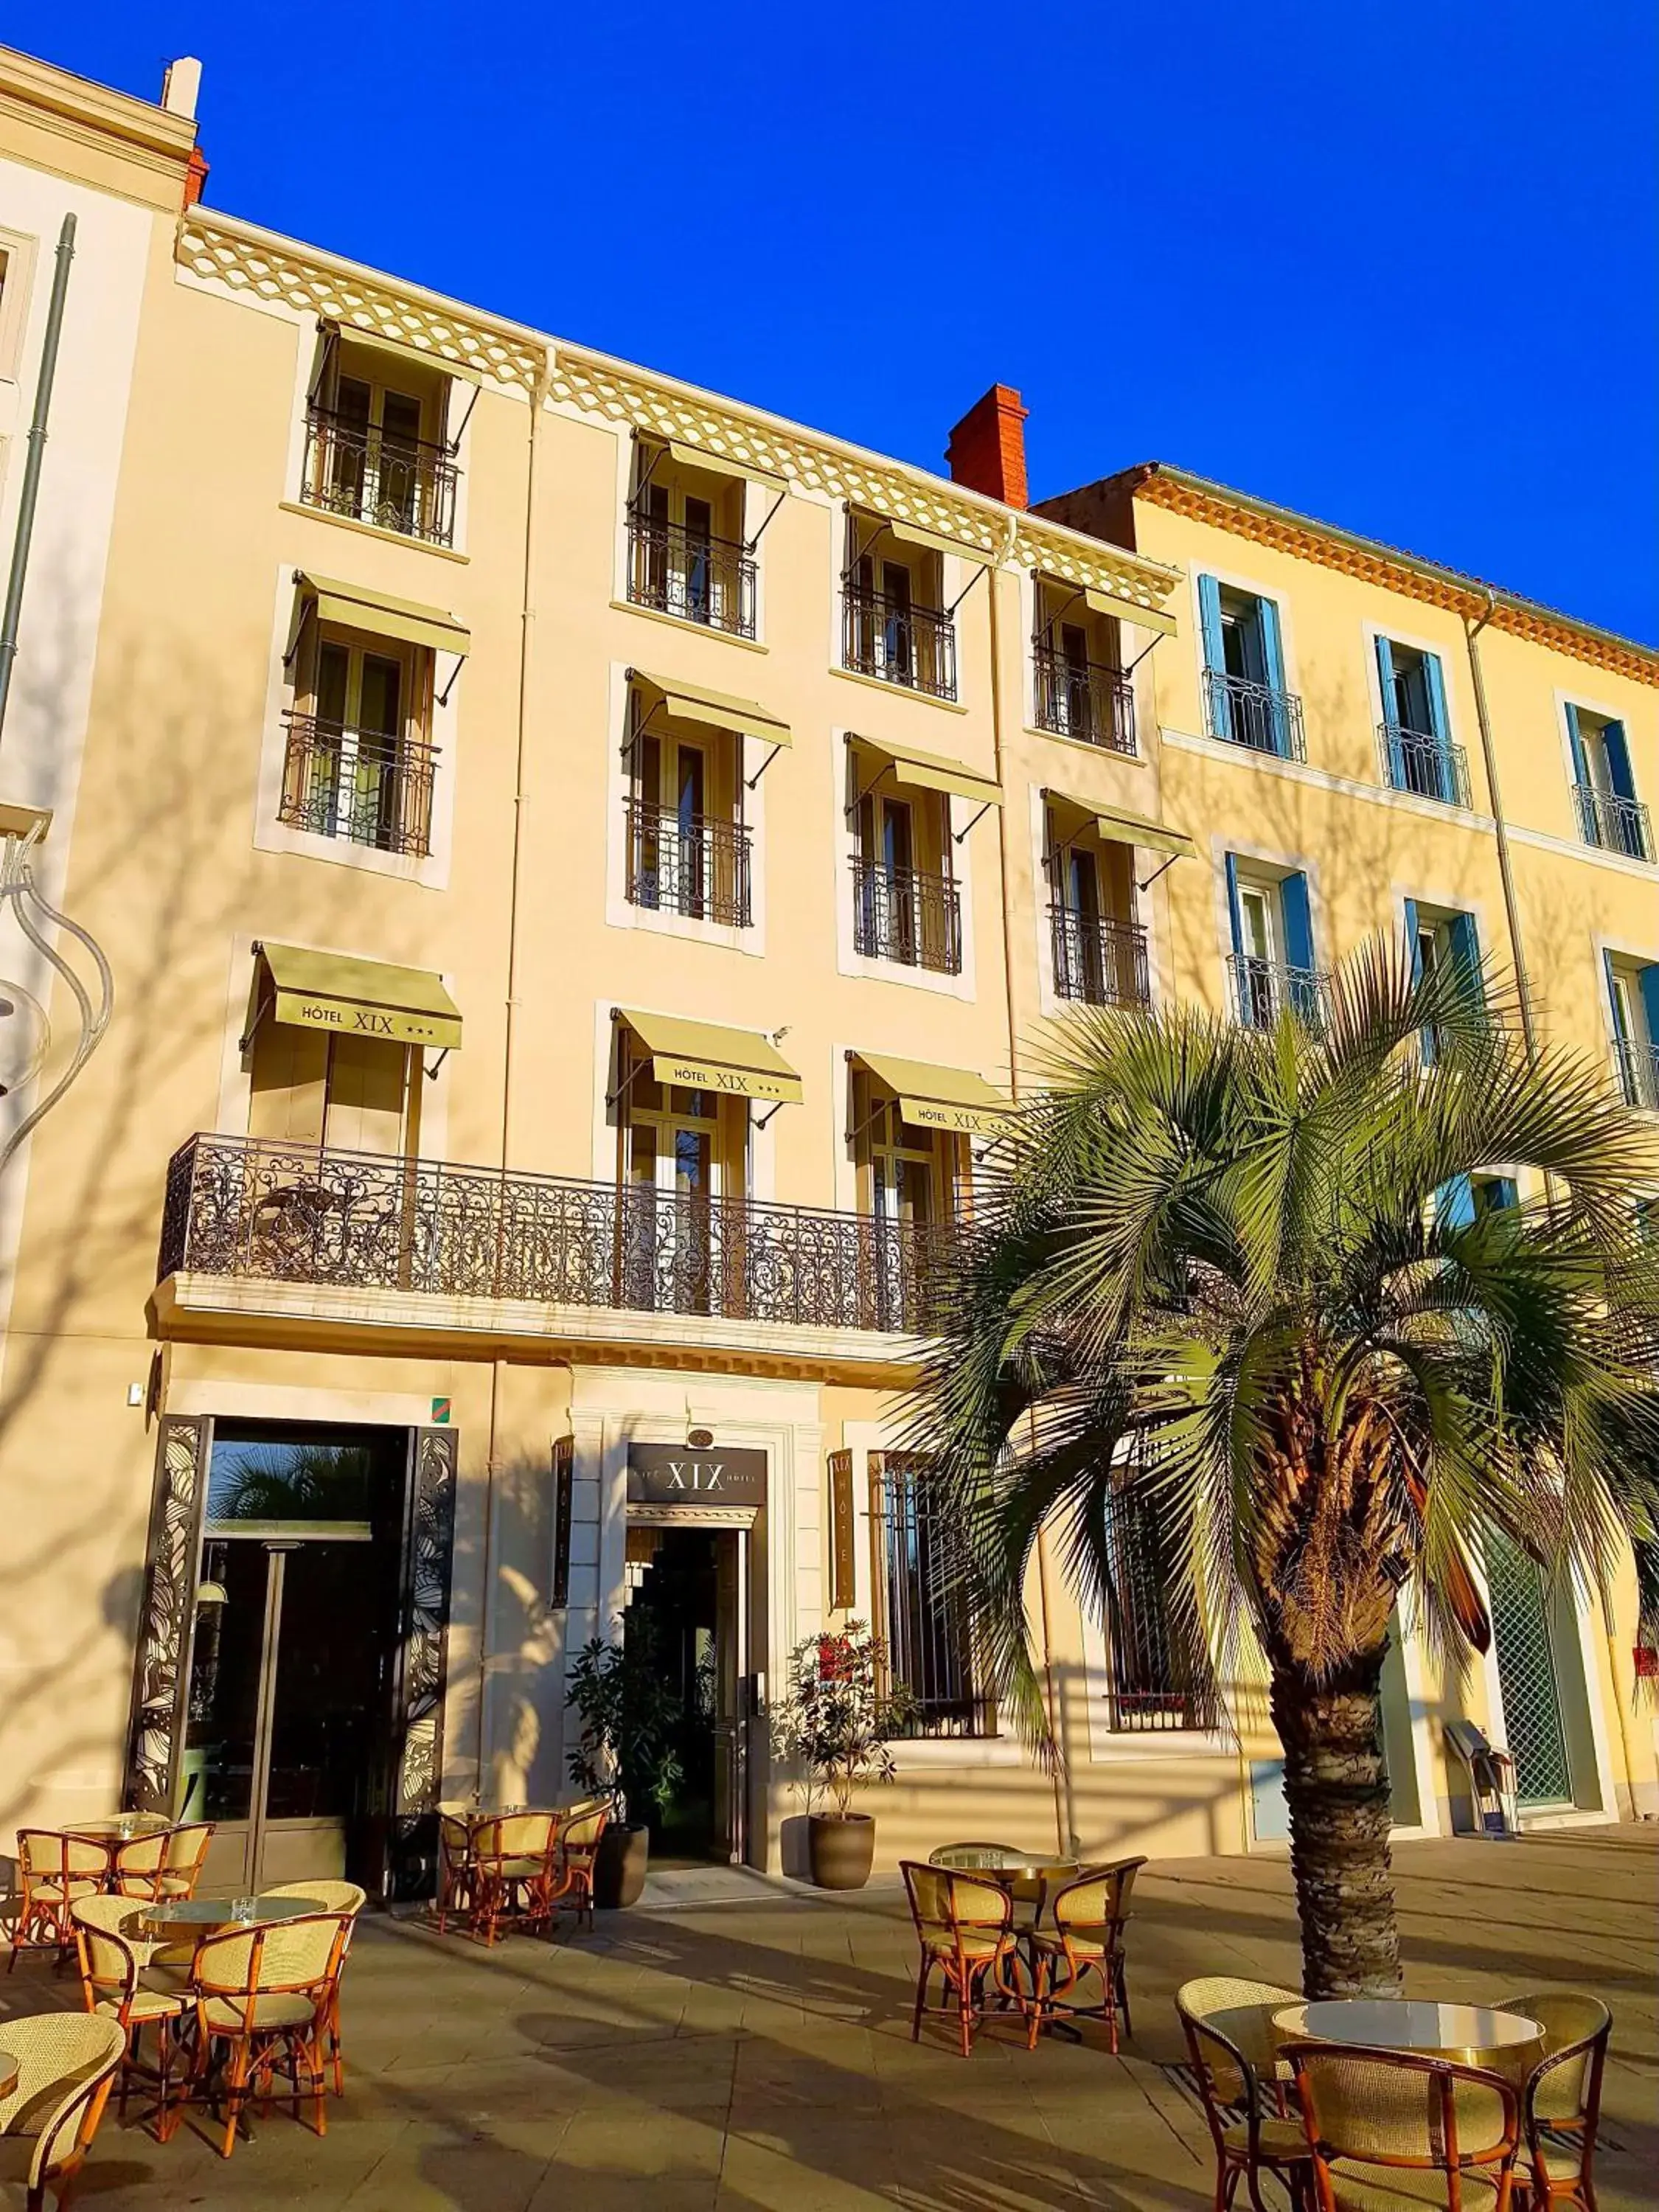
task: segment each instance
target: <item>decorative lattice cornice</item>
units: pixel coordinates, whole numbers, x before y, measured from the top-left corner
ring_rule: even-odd
[[[1228,495],[1224,488],[1200,483],[1158,465],[1137,473],[1133,488],[1136,498],[1401,594],[1477,622],[1490,612],[1490,626],[1659,689],[1659,655],[1630,641],[1579,624],[1545,607],[1494,590],[1491,596],[1480,583],[1306,520]]]
[[[549,393],[554,399],[657,437],[683,439],[719,457],[763,468],[796,484],[939,532],[970,550],[1037,568],[1073,584],[1094,586],[1148,609],[1159,609],[1177,580],[1177,571],[1032,516],[964,496],[945,481],[892,466],[785,425],[760,421],[714,398],[664,383],[559,344]],[[549,352],[530,337],[426,296],[401,292],[374,276],[199,208],[180,221],[177,246],[178,264],[198,277],[411,344],[433,356],[534,392],[545,369]]]

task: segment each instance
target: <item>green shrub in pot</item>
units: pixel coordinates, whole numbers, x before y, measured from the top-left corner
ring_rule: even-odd
[[[595,1869],[595,1903],[602,1907],[626,1906],[636,1902],[644,1885],[648,1861],[647,1808],[662,1814],[672,1805],[684,1776],[673,1744],[682,1713],[681,1700],[661,1664],[643,1615],[616,1643],[596,1638],[584,1646],[568,1670],[568,1702],[581,1720],[581,1738],[567,1759],[570,1778],[583,1791],[611,1794],[614,1808]]]
[[[889,1739],[903,1731],[908,1699],[884,1685],[884,1650],[862,1621],[853,1620],[839,1632],[827,1631],[801,1641],[790,1655],[785,1694],[772,1707],[773,1735],[775,1750],[799,1763],[807,1804],[809,1853],[812,1881],[834,1889],[862,1887],[873,1862],[875,1829],[872,1816],[853,1811],[853,1795],[862,1785],[892,1782],[896,1771]]]

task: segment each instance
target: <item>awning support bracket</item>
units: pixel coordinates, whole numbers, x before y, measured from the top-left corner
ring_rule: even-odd
[[[1084,587],[1079,586],[1056,609],[1038,635],[1040,641],[1047,641],[1057,625],[1076,604],[1085,596]]]
[[[338,345],[340,334],[338,324],[325,320],[321,325],[322,344],[307,394],[307,406],[314,405],[325,379],[328,368]]]
[[[1162,641],[1166,632],[1154,632],[1149,643],[1122,673],[1126,680]]]
[[[437,696],[437,702],[441,707],[447,708],[452,693],[467,657],[465,653],[457,655],[455,666],[450,676],[448,682]]]
[[[979,811],[960,832],[954,833],[953,842],[960,845],[996,802],[988,800],[982,804]]]
[[[441,1050],[435,1061],[428,1066],[422,1055],[422,1073],[426,1079],[435,1079],[444,1062],[448,1057],[453,1048],[447,1046]]]
[[[666,452],[666,445],[658,444],[653,447],[650,459],[644,471],[635,484],[627,502],[629,513],[637,518],[641,495],[648,485],[657,465]]]
[[[1187,856],[1180,853],[1170,854],[1146,880],[1137,880],[1137,890],[1145,892],[1164,872],[1180,859]]]
[[[751,556],[770,523],[789,496],[787,487],[780,491],[774,503],[745,546],[745,552]]]
[[[772,1107],[769,1112],[763,1118],[753,1122],[753,1128],[757,1132],[764,1130],[781,1109],[785,1101],[780,1099]]]
[[[975,586],[981,574],[988,576],[990,573],[989,564],[976,562],[973,565],[973,573],[965,586],[945,611],[946,619],[953,619],[957,610]]]
[[[860,545],[854,541],[854,550],[842,574],[842,582],[844,588],[850,584],[860,562],[869,553],[890,526],[889,518],[883,517],[876,519],[876,526],[867,539]]]
[[[781,743],[774,743],[772,750],[760,766],[752,778],[746,779],[744,787],[751,791],[756,788],[762,778],[784,748]]]
[[[460,423],[454,431],[446,441],[447,450],[453,459],[459,452],[460,441],[468,426],[479,394],[480,386],[474,385]]]
[[[314,593],[307,592],[302,596],[298,621],[295,626],[293,640],[283,657],[283,665],[285,672],[291,668],[305,635],[307,623],[314,615],[316,602]],[[295,588],[303,588],[303,579],[301,572],[295,571]]]

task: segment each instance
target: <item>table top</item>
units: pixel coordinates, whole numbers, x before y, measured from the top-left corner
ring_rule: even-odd
[[[162,1814],[130,1814],[100,1817],[75,1823],[63,1832],[70,1836],[99,1841],[126,1841],[152,1837],[170,1832],[176,1824]]]
[[[204,1936],[240,1927],[283,1921],[325,1911],[322,1899],[294,1896],[260,1895],[238,1899],[183,1899],[158,1901],[140,1908],[142,1932],[148,1937],[164,1939],[171,1934]]]
[[[1318,2002],[1286,2008],[1273,2014],[1273,2026],[1285,2034],[1431,2055],[1494,2054],[1542,2040],[1541,2024],[1524,2014],[1489,2008],[1425,2001],[1361,1998]]]
[[[933,1854],[928,1863],[945,1870],[981,1875],[991,1879],[1036,1876],[1068,1878],[1079,1871],[1079,1863],[1041,1851],[1028,1851],[1018,1847],[965,1844],[944,1848]]]
[[[15,2055],[9,2051],[0,2049],[0,2097],[9,2095],[16,2086],[20,2070],[20,2063]]]

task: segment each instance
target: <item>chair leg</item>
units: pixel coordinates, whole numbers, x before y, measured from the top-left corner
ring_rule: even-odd
[[[973,1972],[963,1965],[957,1984],[961,2053],[964,2059],[970,2057],[973,2030]]]
[[[930,1960],[924,1952],[919,1969],[913,2014],[912,2041],[919,2043],[930,1967]]]
[[[232,2154],[245,2100],[252,2053],[250,2043],[246,2038],[238,2036],[231,2043],[232,2053],[224,2085],[227,2117],[224,2134],[221,2147],[221,2156],[228,2160]]]

